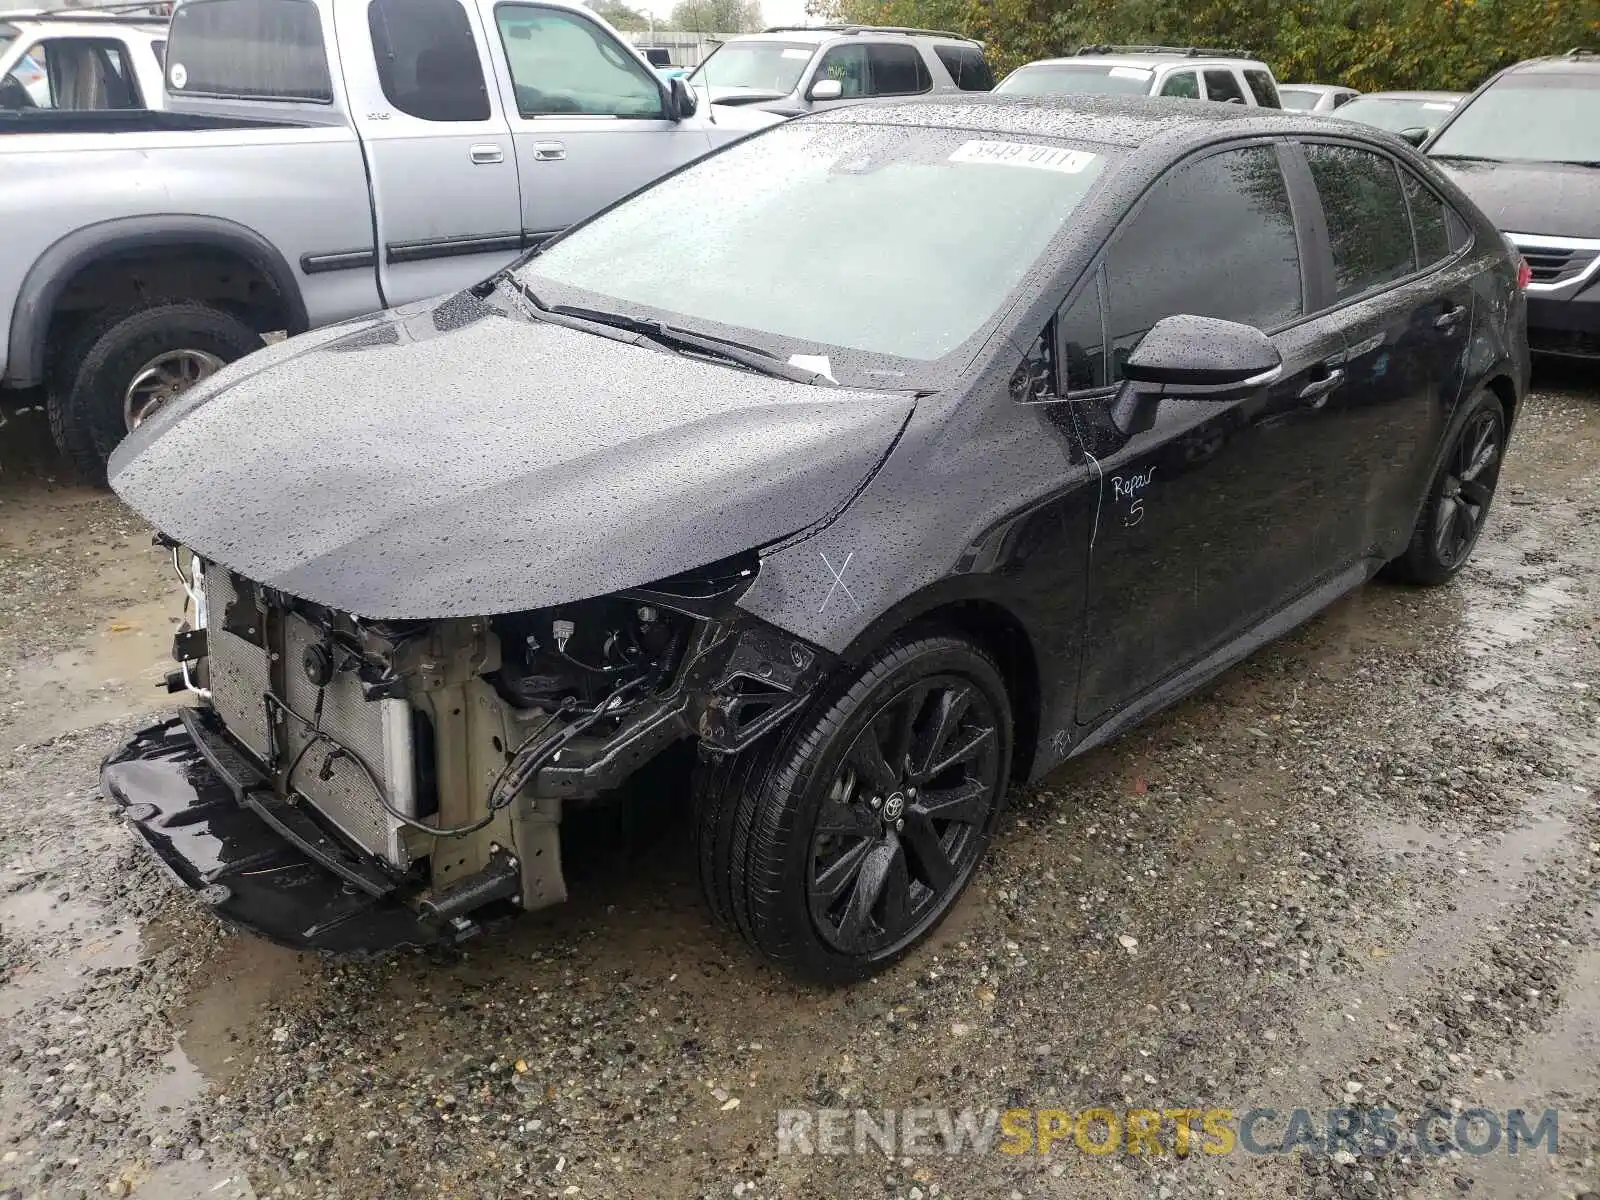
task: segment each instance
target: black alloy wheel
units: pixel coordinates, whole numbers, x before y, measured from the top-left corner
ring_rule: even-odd
[[[813,833],[808,898],[812,918],[823,941],[847,955],[880,954],[915,935],[953,889],[962,885],[976,863],[998,778],[1000,751],[997,713],[975,686],[957,675],[942,675],[919,681],[892,697],[855,737],[827,792]]]
[[[1452,578],[1468,561],[1484,528],[1496,490],[1506,448],[1507,424],[1504,408],[1492,393],[1482,389],[1471,398],[1418,518],[1406,553],[1389,564],[1387,573],[1400,581],[1428,585],[1442,584]]]
[[[1470,416],[1447,462],[1442,491],[1434,515],[1434,553],[1440,564],[1453,569],[1465,562],[1481,533],[1494,493],[1503,447],[1503,418],[1495,411],[1483,406]]]
[[[910,630],[855,668],[843,669],[790,724],[739,755],[702,763],[694,785],[701,879],[712,912],[768,960],[803,981],[833,984],[859,980],[886,968],[928,935],[946,916],[972,877],[1002,809],[1013,744],[1011,704],[1003,675],[985,650],[958,634],[930,628]]]

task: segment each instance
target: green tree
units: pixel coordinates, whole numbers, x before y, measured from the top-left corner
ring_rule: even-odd
[[[1524,58],[1600,43],[1600,0],[1299,0],[1056,0],[813,0],[819,14],[838,20],[950,28],[984,40],[993,66],[1003,72],[1031,59],[1074,52],[1079,45],[1103,42],[1209,46],[1246,49],[1266,60],[1281,80],[1343,83],[1362,89],[1427,88],[1468,90],[1501,67]]]
[[[621,0],[587,0],[588,7],[618,30],[633,31],[640,31],[650,29],[650,20],[646,14],[629,6]]]
[[[761,29],[764,24],[759,0],[680,0],[672,9],[670,20],[671,27],[681,31],[730,33],[751,32]]]

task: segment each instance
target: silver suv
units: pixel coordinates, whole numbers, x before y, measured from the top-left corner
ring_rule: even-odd
[[[1032,62],[1012,71],[994,90],[998,93],[1034,96],[1100,94],[1146,95],[1208,100],[1272,108],[1282,108],[1274,76],[1267,65],[1244,52],[1188,47],[1098,45],[1081,47],[1076,55]]]
[[[706,89],[715,103],[753,105],[788,117],[872,98],[990,90],[995,84],[980,43],[955,33],[911,28],[850,25],[776,27],[723,42],[689,77],[690,86]]]

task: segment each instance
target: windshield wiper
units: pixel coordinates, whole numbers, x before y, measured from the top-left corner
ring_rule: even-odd
[[[1428,157],[1447,160],[1477,162],[1501,164],[1507,160],[1493,157],[1467,154],[1439,153],[1429,152]]]
[[[1573,165],[1588,168],[1600,168],[1600,160],[1550,160],[1560,165]]]
[[[765,374],[801,383],[834,385],[834,381],[819,372],[791,365],[764,348],[708,335],[694,333],[671,326],[658,320],[631,317],[623,314],[571,305],[551,305],[547,312],[635,333],[672,350],[701,355],[734,363]]]

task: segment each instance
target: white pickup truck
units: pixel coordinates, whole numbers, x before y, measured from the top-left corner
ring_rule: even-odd
[[[554,233],[728,141],[782,119],[757,110],[702,104],[682,80],[664,80],[603,19],[567,0],[188,0],[174,10],[166,52],[165,111],[0,112],[0,388],[46,387],[53,432],[64,453],[92,475],[128,430],[199,378],[258,347],[269,331],[296,332],[467,286],[495,272]]]

